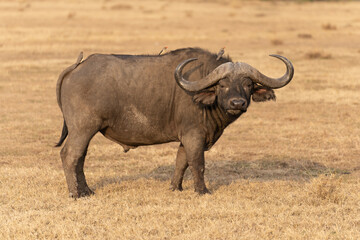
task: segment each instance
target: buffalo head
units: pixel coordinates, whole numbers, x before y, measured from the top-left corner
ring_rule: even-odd
[[[290,61],[284,57],[277,55],[269,55],[279,59],[285,63],[287,70],[285,74],[280,78],[276,79],[265,76],[256,69],[245,63],[238,62],[234,63],[232,62],[223,63],[206,76],[198,81],[187,81],[182,75],[183,68],[189,63],[198,59],[194,58],[186,60],[178,65],[175,71],[175,78],[179,86],[185,90],[194,93],[193,100],[198,103],[205,105],[211,105],[215,103],[215,100],[221,108],[225,109],[228,114],[237,116],[246,111],[250,103],[250,96],[255,102],[271,100],[276,98],[273,89],[280,88],[288,84],[291,80],[294,73],[294,69]]]

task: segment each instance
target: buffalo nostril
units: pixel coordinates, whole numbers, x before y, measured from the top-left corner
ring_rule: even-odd
[[[230,106],[237,109],[246,109],[247,105],[246,107],[246,101],[241,99],[234,99],[230,101]]]

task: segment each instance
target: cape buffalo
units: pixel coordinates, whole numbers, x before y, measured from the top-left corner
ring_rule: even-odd
[[[89,142],[96,133],[100,132],[106,137],[122,146],[125,152],[135,147],[176,141],[180,143],[177,154],[175,170],[171,183],[172,190],[182,190],[182,183],[184,172],[189,166],[193,176],[195,191],[201,194],[208,193],[204,180],[204,151],[210,149],[222,134],[225,128],[247,110],[251,96],[253,101],[257,102],[275,99],[274,89],[283,87],[291,81],[295,70],[290,61],[280,55],[272,55],[286,64],[286,73],[280,78],[275,79],[266,76],[246,63],[234,62],[228,57],[221,57],[217,60],[218,55],[199,48],[183,48],[160,55],[136,55],[94,54],[82,61],[82,52],[76,63],[63,71],[59,77],[57,84],[57,100],[64,117],[63,131],[57,146],[59,146],[68,138],[60,153],[70,195],[75,198],[88,195],[93,193],[86,183],[83,168]]]

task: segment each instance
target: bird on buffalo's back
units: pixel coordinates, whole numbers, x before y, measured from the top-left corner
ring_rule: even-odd
[[[166,53],[166,51],[168,47],[166,45],[159,53],[158,55],[162,55],[162,54]]]
[[[217,59],[215,60],[219,60],[223,55],[225,51],[224,49],[226,48],[224,47],[220,49],[217,55]]]

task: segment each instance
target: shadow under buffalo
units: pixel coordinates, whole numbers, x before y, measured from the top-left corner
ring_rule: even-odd
[[[285,160],[287,161],[276,160],[237,161],[229,160],[216,161],[209,159],[206,163],[205,179],[210,182],[210,190],[213,191],[224,185],[228,185],[235,181],[245,179],[253,181],[267,181],[278,180],[301,181],[307,181],[322,174],[350,174],[349,171],[337,169],[329,168],[322,164],[306,160]],[[131,176],[112,178],[104,178],[97,183],[93,188],[98,189],[110,184],[139,179],[143,178],[148,179],[153,179],[163,181],[168,181],[170,183],[175,167],[174,165],[165,165],[152,169],[150,172]],[[192,179],[189,169],[185,172],[184,180]]]

